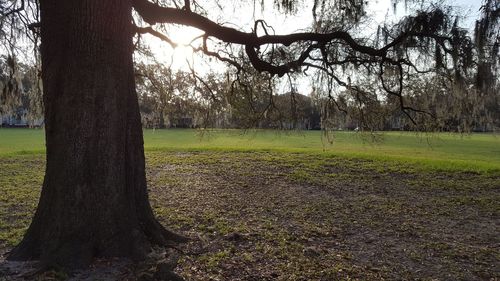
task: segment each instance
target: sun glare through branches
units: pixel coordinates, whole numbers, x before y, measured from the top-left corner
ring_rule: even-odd
[[[171,68],[185,71],[189,71],[189,66],[196,62],[195,56],[197,56],[193,50],[194,47],[195,49],[201,40],[199,36],[203,33],[195,28],[183,27],[170,27],[166,35],[173,43],[169,44],[159,38],[149,35],[144,35],[144,40],[147,44],[152,54],[156,61],[163,63],[171,67]]]

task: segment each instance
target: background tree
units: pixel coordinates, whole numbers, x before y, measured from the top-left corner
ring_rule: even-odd
[[[0,56],[0,125],[2,125],[2,117],[6,117],[25,120],[29,126],[39,126],[43,117],[42,95],[41,94],[41,82],[38,69],[34,66],[24,63],[18,62],[15,56]]]
[[[54,263],[67,267],[80,267],[89,264],[93,257],[119,256],[143,259],[155,244],[164,245],[185,239],[165,229],[156,221],[148,201],[145,173],[142,133],[137,95],[135,87],[132,39],[135,33],[148,33],[172,44],[176,44],[153,26],[165,24],[187,25],[201,30],[205,33],[192,43],[193,49],[235,67],[238,75],[246,69],[236,59],[243,53],[254,69],[271,77],[308,72],[323,77],[324,86],[316,88],[335,99],[329,90],[338,85],[350,92],[361,115],[367,114],[378,96],[360,83],[370,77],[377,78],[379,92],[398,98],[401,111],[414,121],[413,111],[426,114],[423,110],[411,107],[405,100],[405,82],[409,75],[421,72],[420,66],[436,61],[436,68],[447,68],[454,72],[456,82],[470,70],[476,69],[473,58],[473,42],[449,10],[435,5],[419,4],[415,12],[393,25],[381,26],[377,37],[370,37],[361,32],[362,22],[366,15],[366,2],[349,0],[331,1],[314,1],[312,10],[313,24],[302,32],[276,36],[264,20],[256,20],[252,29],[245,31],[211,20],[199,2],[186,0],[182,4],[175,1],[119,0],[44,0],[39,2],[15,0],[0,4],[2,33],[20,26],[20,32],[29,36],[28,28],[40,33],[43,89],[45,113],[47,157],[46,172],[40,200],[35,216],[23,240],[10,254],[9,258],[18,260],[37,259],[50,264]],[[299,1],[274,1],[282,12],[296,12]],[[498,13],[494,1],[486,1],[495,12],[485,13],[487,21],[497,23]]]

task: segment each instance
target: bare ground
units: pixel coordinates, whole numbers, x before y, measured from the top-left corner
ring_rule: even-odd
[[[187,280],[500,280],[500,175],[493,174],[458,173],[427,171],[385,163],[314,155],[281,153],[171,152],[148,152],[147,157],[151,202],[161,222],[165,225],[192,238],[191,242],[169,251],[171,257],[175,251],[180,257],[175,271]],[[31,168],[24,171],[27,175],[38,169],[43,174],[43,159],[24,156],[17,159],[0,159],[0,188],[7,186],[9,177],[16,177],[16,188],[7,189],[22,203],[17,203],[6,197],[0,197],[0,253],[7,251],[19,238],[29,219],[19,220],[20,215],[31,214],[36,204],[38,183],[29,177],[7,174],[4,169],[22,160]],[[97,261],[95,267],[72,276],[64,276],[56,271],[39,277],[79,280],[131,280],[145,277],[154,265],[133,265],[127,261]],[[4,262],[0,267],[0,275],[6,280],[22,279],[31,265],[22,266]]]

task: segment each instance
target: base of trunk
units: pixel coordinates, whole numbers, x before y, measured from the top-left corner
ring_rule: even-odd
[[[39,238],[46,236],[43,229],[28,231],[23,241],[10,252],[7,259],[13,261],[24,261],[39,260],[43,266],[54,266],[69,269],[76,269],[85,268],[89,266],[94,258],[119,257],[128,258],[134,261],[138,262],[146,259],[152,248],[155,245],[167,247],[188,241],[188,238],[166,229],[158,222],[153,218],[134,226],[122,226],[128,231],[122,231],[114,237],[92,237],[92,239],[84,240],[83,237],[89,237],[89,233],[80,233],[66,240],[56,239],[43,240]]]

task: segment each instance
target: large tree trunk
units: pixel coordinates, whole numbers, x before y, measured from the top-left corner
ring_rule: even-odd
[[[44,93],[47,154],[46,173],[36,214],[23,240],[11,253],[9,258],[13,260],[24,260],[35,259],[68,267],[80,267],[88,265],[93,257],[117,256],[121,257],[144,258],[153,244],[165,244],[182,238],[166,230],[155,220],[148,200],[145,173],[142,130],[133,72],[132,48],[131,1],[119,0],[41,0],[42,74]]]

